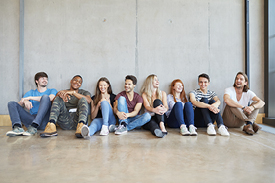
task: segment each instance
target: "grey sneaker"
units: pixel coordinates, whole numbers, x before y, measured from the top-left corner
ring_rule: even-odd
[[[23,135],[24,129],[20,127],[16,127],[11,131],[9,131],[5,134],[8,136],[10,136],[10,137]]]
[[[23,136],[28,136],[35,135],[37,132],[37,128],[34,127],[30,125],[31,126],[29,126],[27,131],[23,132]]]
[[[87,125],[83,125],[81,129],[81,134],[83,138],[89,138],[90,136],[89,127]]]
[[[119,125],[116,131],[115,132],[116,135],[120,135],[126,133],[127,133],[127,128],[123,125]]]
[[[111,124],[109,127],[109,132],[114,132],[118,129],[116,125]]]

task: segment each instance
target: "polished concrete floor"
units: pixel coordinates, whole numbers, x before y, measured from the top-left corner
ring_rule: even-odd
[[[4,135],[12,127],[0,127],[0,145],[1,149],[0,154],[1,161],[0,172],[0,183],[23,182],[117,182],[204,182],[244,182],[271,183],[275,182],[275,134],[262,131],[252,137],[245,134],[239,129],[229,129],[231,137],[215,136],[208,136],[205,129],[198,129],[198,137],[185,136],[181,136],[178,129],[169,129],[169,134],[163,139],[156,138],[147,131],[141,130],[135,130],[123,135],[119,136],[112,134],[108,136],[99,136],[98,133],[89,139],[77,139],[74,135],[74,131],[64,131],[58,128],[58,136],[44,139],[38,136],[26,137],[21,136],[15,137],[8,137]]]

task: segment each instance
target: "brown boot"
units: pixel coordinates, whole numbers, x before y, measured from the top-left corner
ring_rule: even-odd
[[[78,123],[75,134],[77,136],[75,137],[82,138],[84,137],[81,135],[81,129],[84,124],[82,123]]]
[[[257,133],[257,131],[262,129],[262,127],[261,127],[254,122],[252,126],[255,133]]]
[[[54,123],[48,122],[45,128],[44,132],[40,133],[41,138],[42,137],[46,137],[57,136],[56,125]]]
[[[250,135],[253,135],[255,133],[252,128],[252,125],[250,124],[248,124],[243,127],[243,131]]]

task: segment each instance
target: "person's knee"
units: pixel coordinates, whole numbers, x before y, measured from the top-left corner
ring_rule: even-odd
[[[42,96],[40,102],[49,101],[50,103],[50,99],[49,95],[46,95],[46,94]]]
[[[159,99],[155,99],[153,103],[153,107],[156,107],[162,104],[163,104],[161,100]]]
[[[200,101],[200,102],[207,103],[209,102],[207,98],[202,98]]]
[[[81,103],[83,103],[88,106],[88,103],[85,97],[83,97],[78,101]]]
[[[142,114],[144,115],[144,120],[147,122],[151,120],[151,115],[150,114],[146,112],[147,113]]]
[[[125,103],[126,102],[126,98],[122,96],[120,96],[117,101],[118,101],[118,105],[119,103],[120,105]]]
[[[11,102],[8,102],[8,107],[12,107],[11,106],[16,104],[18,102],[13,101],[9,101]]]

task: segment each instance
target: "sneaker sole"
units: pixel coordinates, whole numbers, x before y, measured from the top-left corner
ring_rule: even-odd
[[[18,136],[22,136],[24,132],[20,133],[8,133],[5,135],[11,137]]]
[[[23,134],[21,135],[26,136],[31,136],[36,134],[32,134],[27,132],[23,132]]]
[[[190,134],[190,136],[197,136],[197,134]]]
[[[124,131],[122,132],[115,132],[116,135],[120,135],[128,133],[126,132],[128,131]]]
[[[181,134],[183,133],[180,134],[183,136],[190,136],[190,133]]]
[[[207,134],[210,136],[216,136],[216,134]]]
[[[83,138],[87,138],[90,137],[89,132],[89,128],[87,127],[82,127],[81,130],[81,134]]]
[[[161,130],[157,129],[155,129],[154,132],[156,137],[163,138],[165,136],[162,132]]]
[[[58,136],[58,134],[57,133],[54,133],[50,134],[40,134],[40,137],[44,138],[49,137]]]
[[[80,134],[82,133],[75,133],[75,136],[78,138],[82,138],[84,137]]]

